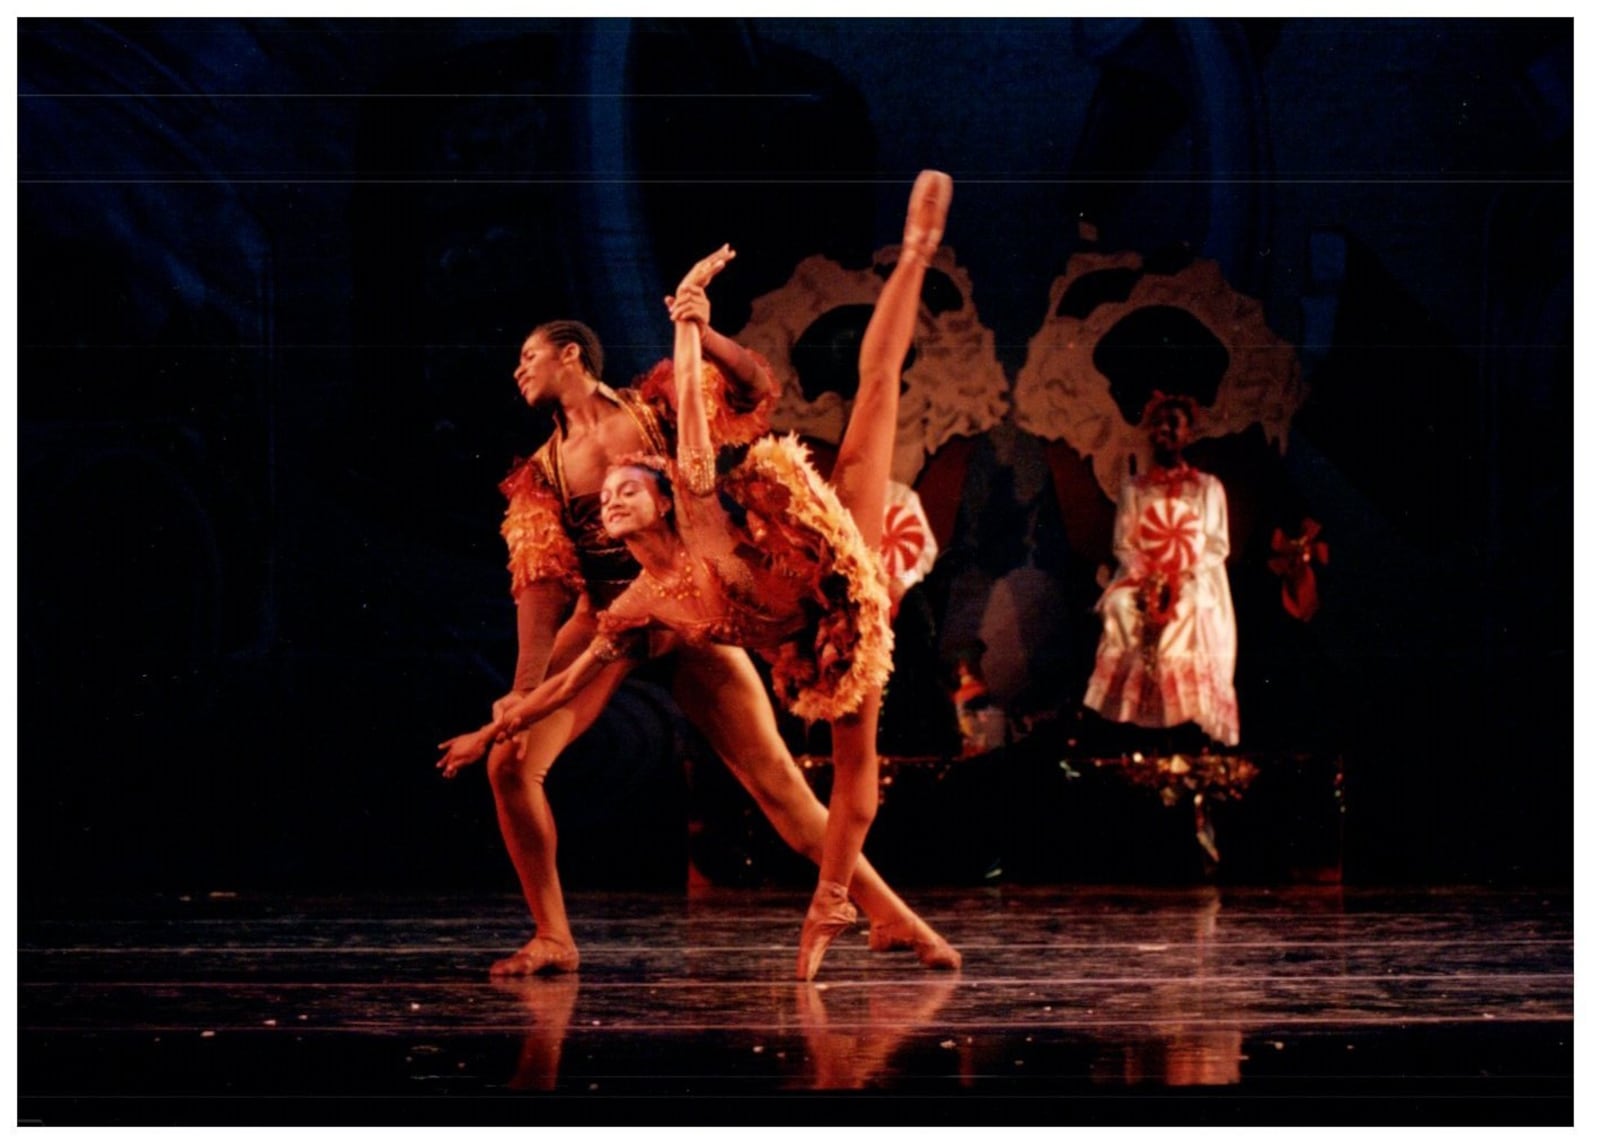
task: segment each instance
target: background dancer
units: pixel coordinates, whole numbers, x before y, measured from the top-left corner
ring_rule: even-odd
[[[1240,739],[1234,677],[1238,638],[1225,561],[1230,550],[1226,496],[1218,478],[1190,467],[1182,454],[1192,435],[1196,404],[1186,396],[1167,396],[1158,391],[1143,412],[1155,458],[1151,470],[1126,479],[1119,498],[1112,543],[1120,568],[1098,603],[1105,624],[1084,703],[1107,719],[1152,728],[1168,728],[1192,721],[1214,742],[1233,747]]]

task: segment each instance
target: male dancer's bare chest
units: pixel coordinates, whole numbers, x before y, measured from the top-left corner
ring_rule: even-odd
[[[629,454],[655,451],[635,417],[619,406],[610,410],[597,424],[571,429],[556,441],[554,446],[556,462],[567,499],[597,494],[612,466]]]
[[[567,427],[549,446],[550,467],[561,499],[563,527],[574,543],[587,590],[596,607],[606,607],[638,574],[638,566],[623,543],[607,536],[601,518],[599,492],[612,465],[633,453],[665,451],[665,439],[659,422],[648,410],[619,402],[598,419]]]

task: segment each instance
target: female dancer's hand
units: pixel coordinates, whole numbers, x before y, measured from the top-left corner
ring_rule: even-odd
[[[705,296],[705,288],[737,254],[728,244],[723,244],[720,248],[694,264],[680,282],[676,291],[665,300],[674,321],[690,320],[709,325],[709,302]]]
[[[679,285],[679,291],[692,286],[703,288],[736,256],[736,252],[725,242],[719,249],[695,263],[685,275]]]
[[[492,724],[477,731],[457,736],[438,744],[446,752],[436,764],[446,778],[453,778],[458,771],[475,762],[485,754],[494,738],[495,726]]]

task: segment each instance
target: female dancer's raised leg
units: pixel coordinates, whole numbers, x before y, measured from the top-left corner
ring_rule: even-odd
[[[902,368],[914,334],[926,270],[941,241],[953,191],[952,179],[940,171],[923,171],[915,182],[909,204],[901,254],[878,298],[863,337],[858,359],[859,385],[830,480],[845,508],[851,513],[868,548],[875,551],[881,538],[896,435]]]
[[[843,505],[851,513],[869,550],[876,550],[880,542],[897,426],[901,368],[914,332],[926,269],[940,242],[953,190],[949,175],[926,170],[919,175],[911,194],[901,255],[875,305],[860,349],[858,390],[833,471],[832,483]],[[802,929],[796,976],[811,981],[831,940],[856,920],[847,889],[879,802],[876,742],[881,693],[873,691],[854,715],[836,720],[832,725],[834,772],[818,885]],[[955,968],[960,956],[939,941]]]

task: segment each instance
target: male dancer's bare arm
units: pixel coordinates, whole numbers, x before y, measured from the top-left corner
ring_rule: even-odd
[[[523,587],[516,595],[517,656],[510,690],[492,702],[491,717],[498,720],[509,707],[539,685],[545,678],[561,626],[571,610],[574,594],[559,581],[537,581]]]
[[[708,320],[702,327],[702,350],[736,386],[744,403],[753,406],[768,396],[779,392],[776,380],[760,359],[731,338],[713,329]]]
[[[573,601],[573,593],[558,581],[537,581],[525,586],[516,596],[517,642],[518,648],[511,695],[519,696],[531,691],[544,680],[558,631]]]

